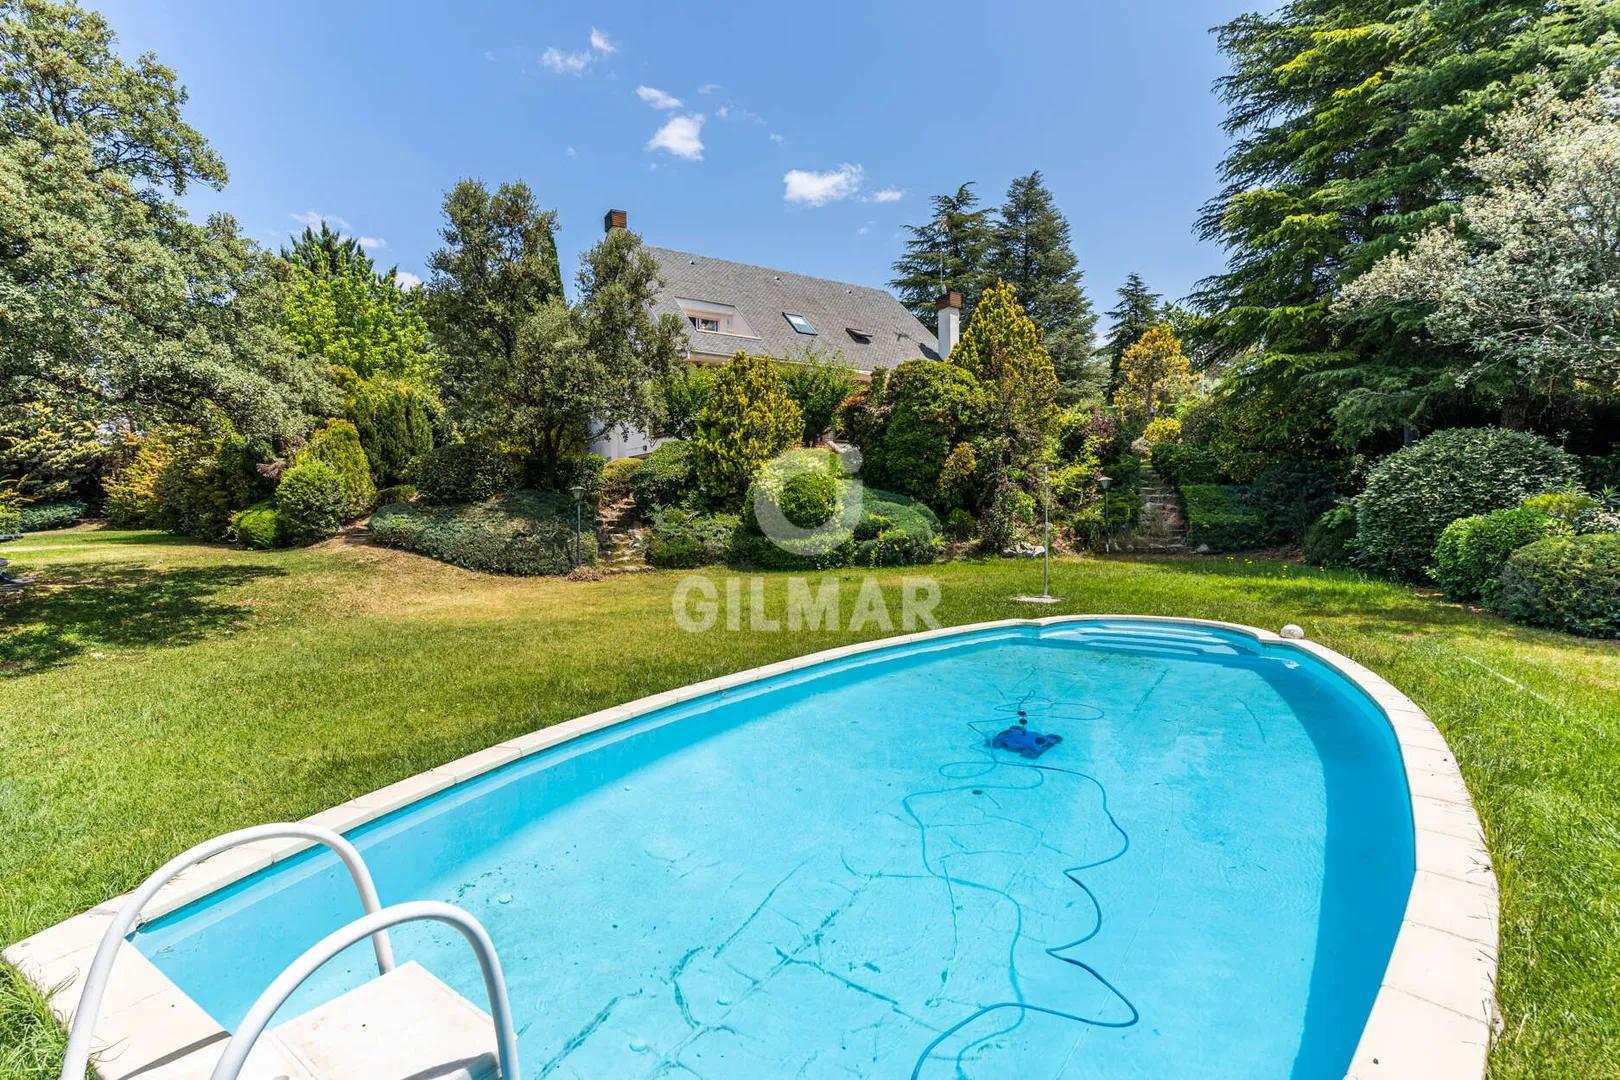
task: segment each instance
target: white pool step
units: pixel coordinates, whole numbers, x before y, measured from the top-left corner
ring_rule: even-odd
[[[258,1041],[240,1080],[472,1080],[494,1080],[498,1075],[491,1018],[415,962],[408,962],[305,1014],[272,1028]],[[225,1046],[222,1038],[175,1061],[119,1075],[127,1080],[207,1080]]]

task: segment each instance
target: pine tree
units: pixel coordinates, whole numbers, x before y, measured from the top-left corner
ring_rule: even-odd
[[[357,238],[344,236],[322,219],[318,232],[307,225],[300,235],[293,237],[291,248],[283,246],[280,253],[282,258],[316,274],[335,275],[355,271],[369,275],[375,272],[373,263]]]
[[[1029,467],[1039,456],[1049,428],[1057,414],[1055,402],[1058,385],[1055,369],[1039,328],[1020,306],[1012,286],[999,282],[985,290],[948,362],[968,371],[991,390],[985,396],[986,455],[996,472]]]
[[[1109,359],[1110,387],[1117,384],[1120,361],[1126,349],[1135,344],[1152,327],[1166,320],[1166,308],[1159,293],[1152,292],[1139,274],[1131,272],[1117,293],[1118,303],[1106,313],[1110,321],[1108,337],[1101,351]]]
[[[947,288],[963,294],[963,320],[968,319],[986,282],[985,268],[991,239],[990,209],[978,207],[979,200],[970,182],[962,184],[955,193],[936,195],[929,201],[933,212],[930,220],[921,225],[905,227],[912,237],[906,241],[906,251],[893,265],[896,276],[889,282],[903,305],[931,330],[937,332],[936,301]]]
[[[1058,375],[1062,399],[1071,400],[1083,396],[1085,388],[1095,389],[1100,380],[1092,377],[1096,316],[1082,286],[1083,274],[1072,249],[1070,225],[1058,209],[1038,170],[1012,180],[991,235],[986,267],[988,278],[1010,284],[1026,313],[1040,329]]]

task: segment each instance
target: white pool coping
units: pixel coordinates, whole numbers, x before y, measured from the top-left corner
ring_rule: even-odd
[[[1498,952],[1499,894],[1483,832],[1453,755],[1435,725],[1412,701],[1375,673],[1337,652],[1307,640],[1289,640],[1267,630],[1212,620],[1140,615],[1072,615],[986,622],[896,636],[829,649],[671,690],[579,717],[498,744],[303,819],[342,833],[510,762],[672,705],[836,660],[899,645],[985,631],[1104,621],[1155,621],[1241,632],[1266,645],[1302,650],[1325,662],[1362,689],[1385,714],[1399,744],[1412,803],[1416,870],[1397,940],[1346,1078],[1353,1080],[1481,1080],[1496,1020],[1494,989]],[[120,950],[95,1033],[103,1080],[164,1080],[206,1075],[223,1047],[225,1033],[196,1003],[128,942]],[[4,949],[4,958],[49,994],[55,1015],[67,1023],[97,943],[125,897],[118,897]],[[310,847],[304,840],[262,842],[228,851],[182,873],[149,904],[142,921],[147,923]],[[268,1061],[263,1075],[305,1080],[303,1073]]]

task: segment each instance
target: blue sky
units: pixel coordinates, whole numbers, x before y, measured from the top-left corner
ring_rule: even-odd
[[[1039,167],[1071,223],[1088,290],[1101,311],[1129,270],[1174,298],[1221,265],[1221,252],[1190,233],[1195,212],[1216,187],[1215,167],[1226,145],[1211,84],[1225,70],[1207,28],[1255,5],[1234,0],[1076,0],[1002,5],[825,0],[820,4],[680,3],[283,3],[242,5],[211,0],[89,0],[109,17],[126,54],[154,50],[192,92],[188,116],[224,157],[232,177],[223,193],[197,192],[188,201],[196,213],[225,208],[261,243],[278,244],[309,214],[324,215],[373,243],[377,262],[420,276],[438,239],[441,193],[459,178],[524,179],[561,218],[560,248],[570,283],[579,252],[596,241],[607,208],[628,208],[631,226],[650,243],[866,284],[883,285],[902,243],[901,226],[926,217],[926,198],[971,179],[987,202],[998,202],[1010,178]]]

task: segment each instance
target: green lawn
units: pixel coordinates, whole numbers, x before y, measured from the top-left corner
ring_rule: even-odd
[[[302,551],[250,552],[151,534],[83,529],[35,535],[3,551],[40,584],[0,605],[0,943],[9,943],[131,887],[166,857],[199,840],[245,824],[303,816],[519,733],[632,698],[884,631],[797,633],[679,631],[670,612],[677,573],[647,573],[591,582],[487,578],[399,553],[337,543]],[[1429,711],[1453,745],[1484,821],[1503,890],[1502,1037],[1493,1057],[1493,1077],[1614,1077],[1620,1054],[1620,647],[1515,627],[1402,588],[1347,575],[1240,558],[1187,561],[1066,560],[1054,565],[1053,591],[1069,599],[1039,613],[1115,612],[1204,616],[1275,628],[1289,621],[1386,676]],[[1039,565],[992,560],[907,569],[941,582],[940,621],[964,623],[1033,613],[1007,597],[1039,586]],[[9,976],[0,980],[0,1077],[51,1077],[52,1036],[39,1021],[37,1003]],[[768,611],[781,615],[786,575],[767,576]],[[847,573],[846,613],[860,575]],[[882,571],[882,580],[897,590],[902,571]]]

